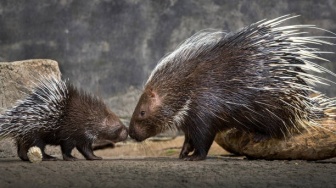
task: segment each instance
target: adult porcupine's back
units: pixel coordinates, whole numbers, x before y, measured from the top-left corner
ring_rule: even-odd
[[[19,157],[23,160],[28,160],[27,156],[27,152],[30,147],[36,146],[41,149],[43,156],[43,160],[53,160],[56,159],[43,152],[46,145],[60,145],[62,150],[64,160],[76,160],[71,154],[72,149],[76,147],[85,158],[92,160],[101,158],[94,155],[92,145],[97,140],[106,140],[114,142],[125,140],[127,137],[127,128],[123,125],[119,119],[105,104],[102,100],[81,90],[78,89],[71,84],[60,79],[53,75],[51,76],[41,76],[37,81],[32,92],[24,99],[20,101],[12,108],[7,110],[4,114],[0,115],[0,137],[13,137],[17,144]]]
[[[305,46],[311,44],[333,44],[325,40],[334,37],[312,36],[302,36],[302,29],[319,29],[312,25],[300,25],[278,26],[292,17],[288,15],[271,20],[263,20],[243,28],[236,32],[228,33],[218,30],[208,30],[202,31],[189,38],[174,51],[163,58],[154,69],[146,83],[144,91],[133,114],[130,126],[130,136],[140,141],[157,134],[168,129],[178,127],[185,132],[186,139],[180,157],[192,160],[203,159],[206,155],[216,133],[224,129],[234,127],[238,129],[250,132],[254,132],[264,137],[273,137],[282,138],[304,130],[308,126],[320,126],[320,119],[329,115],[325,113],[326,109],[333,109],[336,101],[315,90],[315,84],[328,84],[332,82],[313,73],[326,73],[336,75],[313,61],[320,60],[326,60],[317,55],[324,53],[318,49]],[[187,156],[190,151],[194,151],[193,156]]]

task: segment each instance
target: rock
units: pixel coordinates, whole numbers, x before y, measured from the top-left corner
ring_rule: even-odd
[[[217,134],[215,139],[216,143],[229,152],[238,155],[244,155],[251,159],[283,160],[319,160],[336,157],[336,120],[324,120],[321,124],[323,128],[310,128],[306,131],[300,134],[284,139],[267,139],[256,142],[254,140],[254,134],[243,132],[236,129],[231,129]]]
[[[34,60],[29,60],[10,62],[0,62],[0,109],[1,107],[0,113],[11,107],[18,99],[22,99],[25,95],[31,89],[33,85],[32,81],[40,76],[54,74],[58,75],[60,78],[61,74],[57,62],[52,60],[44,59],[32,59]]]
[[[61,74],[57,62],[52,60],[44,59],[34,59],[30,60],[27,60],[11,62],[0,62],[0,113],[3,113],[6,109],[10,108],[14,105],[17,100],[24,98],[26,94],[30,92],[31,89],[34,85],[34,80],[42,76],[53,74],[58,75],[60,78]],[[12,139],[2,139],[0,143],[0,158],[12,157],[17,156],[16,151],[16,147]]]

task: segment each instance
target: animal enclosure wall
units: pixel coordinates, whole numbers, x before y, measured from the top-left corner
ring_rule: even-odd
[[[12,61],[36,58],[46,58],[58,61],[64,78],[68,78],[78,86],[103,97],[121,116],[129,116],[133,110],[141,89],[151,71],[159,60],[167,53],[173,50],[179,44],[197,31],[208,28],[220,28],[226,31],[235,31],[240,28],[266,18],[270,19],[287,14],[302,15],[288,23],[295,24],[312,24],[336,33],[336,3],[332,0],[321,1],[317,0],[305,1],[277,1],[259,0],[255,1],[245,0],[241,1],[229,0],[197,0],[193,1],[181,0],[160,1],[150,0],[99,0],[91,1],[69,0],[56,0],[44,1],[32,0],[28,1],[20,0],[2,0],[0,4],[0,61]],[[323,54],[323,56],[335,63],[323,63],[323,66],[336,71],[336,54]],[[336,96],[336,87],[326,87],[322,90],[330,96]],[[334,36],[327,32],[316,30],[310,30],[311,34]],[[322,50],[336,52],[336,46],[321,46]],[[335,38],[329,40],[336,42]]]

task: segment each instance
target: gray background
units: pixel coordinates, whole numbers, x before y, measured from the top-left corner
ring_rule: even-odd
[[[12,61],[36,58],[46,58],[58,61],[64,78],[69,78],[73,83],[82,88],[104,98],[118,114],[126,118],[130,116],[132,112],[143,85],[151,71],[162,56],[171,51],[184,40],[197,31],[208,28],[221,28],[227,31],[234,31],[242,27],[265,18],[271,19],[286,14],[297,14],[302,16],[287,23],[302,24],[313,24],[336,33],[336,0],[313,0],[297,1],[287,0],[283,1],[275,0],[244,1],[226,0],[196,0],[192,1],[182,0],[92,0],[88,1],[80,0],[50,0],[46,1],[34,0],[0,0],[0,61]],[[335,86],[321,89],[332,97],[336,95]],[[322,46],[322,50],[336,51],[336,46]],[[328,63],[323,65],[336,72],[336,64]],[[311,34],[326,35],[331,35],[321,31],[312,30]],[[323,55],[332,61],[336,63],[336,55]],[[332,78],[335,82],[336,78]]]

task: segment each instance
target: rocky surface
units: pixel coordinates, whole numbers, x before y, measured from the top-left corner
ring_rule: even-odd
[[[288,161],[247,160],[241,157],[237,157],[229,155],[221,148],[214,144],[211,149],[209,156],[205,161],[199,161],[195,162],[179,160],[177,158],[183,139],[179,137],[171,141],[163,142],[148,142],[140,144],[131,144],[124,147],[117,147],[114,149],[109,149],[95,152],[97,155],[101,156],[105,159],[101,161],[91,161],[81,160],[72,162],[66,161],[43,161],[40,163],[32,163],[20,161],[18,158],[0,159],[0,187],[4,188],[11,187],[94,187],[144,187],[148,188],[155,187],[254,187],[317,187],[334,188],[336,185],[336,180],[334,176],[336,160],[334,159],[312,162],[296,160]],[[125,149],[132,152],[125,156],[120,155]]]

